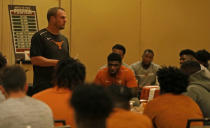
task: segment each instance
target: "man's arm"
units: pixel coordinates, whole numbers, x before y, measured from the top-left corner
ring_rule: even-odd
[[[94,80],[94,83],[98,85],[101,85],[102,84],[101,79],[101,74],[99,70]]]
[[[126,75],[126,80],[127,78],[126,82],[127,81],[126,85],[127,84],[126,86],[130,88],[134,88],[138,87],[136,78],[133,71],[130,69],[128,69],[128,71]]]
[[[31,57],[31,63],[34,65],[44,67],[55,66],[58,62],[60,60],[52,59],[48,59],[42,56],[33,56],[35,57]]]

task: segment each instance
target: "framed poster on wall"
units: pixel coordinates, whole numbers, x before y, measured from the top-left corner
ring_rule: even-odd
[[[38,31],[38,26],[36,10],[36,6],[20,5],[8,5],[8,8],[10,20],[11,30],[13,43],[15,56],[16,62],[19,63],[20,61],[25,62],[30,62],[29,52],[30,52],[31,39],[34,33]]]

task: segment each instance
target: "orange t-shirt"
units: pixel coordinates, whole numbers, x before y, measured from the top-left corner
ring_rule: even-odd
[[[116,76],[117,77],[111,77],[108,72],[108,67],[104,68],[100,70],[99,71],[96,76],[94,82],[96,84],[107,86],[114,84],[119,85],[124,85],[128,87],[137,87],[137,82],[134,74],[132,70],[128,68],[124,67],[126,66],[121,66],[119,71]]]
[[[141,114],[129,111],[119,108],[115,108],[111,114],[107,119],[107,128],[153,128],[151,120],[146,116]]]
[[[32,97],[40,100],[47,104],[51,109],[53,113],[53,116],[55,120],[65,120],[67,125],[69,125],[73,127],[75,126],[74,117],[73,108],[70,107],[69,102],[70,97],[71,99],[72,92],[71,90],[62,88],[54,87],[53,87],[40,92],[32,96]]]
[[[199,107],[191,98],[184,95],[176,95],[169,93],[167,93],[159,96],[150,101],[147,105],[144,111],[144,114],[148,115],[151,119],[156,127],[157,128],[186,128],[187,121],[188,119],[197,118],[203,118],[202,112],[201,111]],[[202,123],[196,123],[196,125],[202,125]]]

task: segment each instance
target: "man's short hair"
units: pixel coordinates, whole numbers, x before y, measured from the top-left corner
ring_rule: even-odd
[[[210,53],[204,49],[202,50],[200,50],[195,53],[196,55],[196,59],[201,62],[206,63],[208,63],[208,60],[210,60]]]
[[[183,62],[181,66],[181,71],[188,75],[190,75],[196,72],[201,70],[201,67],[199,63],[195,61],[185,61],[187,62]]]
[[[26,83],[26,74],[23,68],[19,66],[15,65],[12,66],[4,67],[0,73],[0,77],[2,84],[3,87],[7,93],[21,91],[25,90],[24,89],[24,87]]]
[[[115,44],[112,48],[112,50],[115,49],[121,50],[123,53],[124,56],[126,52],[126,49],[123,45],[119,44]]]
[[[158,80],[160,88],[161,93],[165,93],[182,94],[180,93],[185,92],[189,82],[188,81],[188,76],[186,75],[178,69],[179,68],[168,66],[170,67],[164,67],[158,70],[157,72]]]
[[[58,87],[62,87],[72,89],[76,86],[83,83],[85,79],[86,74],[86,70],[84,65],[77,60],[76,60],[72,58],[66,58],[68,59],[61,60],[58,62],[55,68],[54,77],[54,85],[55,83]]]
[[[151,53],[154,57],[154,53],[153,50],[149,49],[144,50],[144,53],[143,54],[147,53]]]
[[[81,119],[79,120],[89,120],[93,121],[99,119],[103,119],[107,118],[111,111],[112,111],[113,105],[111,98],[108,95],[104,88],[104,87],[98,85],[92,84],[84,84],[86,85],[82,85],[75,88],[73,92],[72,97],[70,101],[71,104],[75,110],[76,115],[76,117]]]
[[[50,19],[51,16],[56,16],[57,15],[57,11],[59,10],[66,11],[62,8],[60,7],[52,7],[54,8],[50,8],[47,13],[47,19],[49,23]]]
[[[110,53],[107,58],[108,62],[111,61],[117,61],[121,63],[122,61],[122,59],[120,55],[115,53]]]
[[[189,49],[185,49],[181,51],[179,55],[181,57],[183,55],[190,55],[194,57],[195,59],[196,57],[195,52],[193,50]]]
[[[7,62],[6,58],[3,56],[1,52],[0,53],[0,69],[4,67],[5,65],[6,67]]]

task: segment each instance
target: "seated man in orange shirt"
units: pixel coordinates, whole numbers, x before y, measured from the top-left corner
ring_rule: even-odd
[[[99,71],[96,76],[94,82],[94,83],[105,86],[114,85],[112,84],[119,85],[123,85],[132,88],[137,87],[137,84],[135,76],[132,70],[121,65],[122,63],[122,59],[120,55],[115,53],[110,53],[108,57],[108,67],[106,67],[100,70]]]
[[[157,128],[186,128],[187,121],[188,119],[199,118],[203,118],[202,112],[201,111],[198,105],[189,97],[182,94],[184,92],[185,92],[188,85],[188,77],[178,69],[173,67],[165,67],[163,68],[158,70],[157,73],[160,89],[160,96],[157,97],[150,101],[146,106],[145,111],[144,109],[144,114],[148,115],[153,122],[154,127]],[[199,122],[197,125],[201,125]],[[191,124],[194,125],[196,124]]]
[[[69,125],[74,128],[75,124],[74,123],[73,109],[70,107],[69,106],[68,102],[71,97],[72,93],[72,90],[77,86],[83,83],[85,79],[85,66],[81,63],[76,60],[70,58],[68,59],[59,61],[56,67],[54,79],[54,87],[45,90],[35,94],[33,97],[42,101],[49,105],[50,108],[52,109],[54,118],[56,120],[65,120],[67,125]]]
[[[107,120],[107,128],[151,128],[153,127],[152,124],[151,120],[146,116],[138,113],[132,112],[131,113],[130,108],[129,101],[132,97],[131,89],[124,86],[114,85],[112,85],[107,88],[108,92],[108,93],[113,101],[114,107],[113,111]]]

